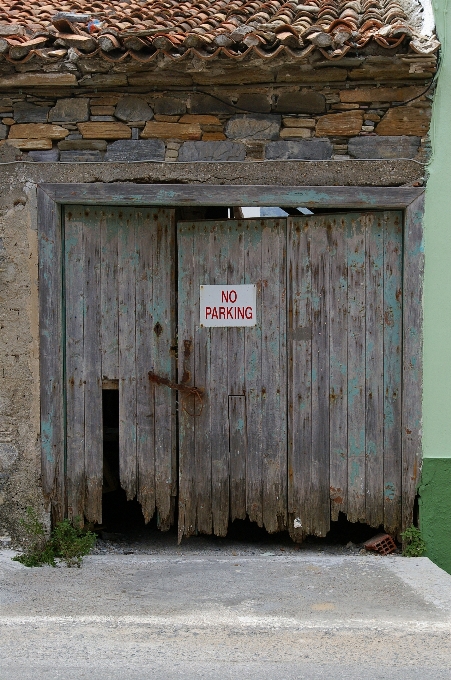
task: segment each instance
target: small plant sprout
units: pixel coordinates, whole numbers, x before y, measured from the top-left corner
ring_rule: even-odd
[[[402,555],[406,557],[420,557],[426,552],[426,546],[421,534],[420,529],[412,525],[405,530],[401,535],[403,542],[403,548]]]
[[[20,555],[14,557],[13,560],[17,561],[28,567],[36,567],[46,565],[57,567],[57,560],[64,563],[69,567],[75,566],[80,567],[84,556],[90,553],[96,541],[96,534],[81,528],[81,521],[78,516],[72,520],[65,519],[55,525],[49,537],[46,536],[45,528],[34,510],[29,507],[26,512],[26,518],[20,521],[25,530],[27,538],[24,552]]]

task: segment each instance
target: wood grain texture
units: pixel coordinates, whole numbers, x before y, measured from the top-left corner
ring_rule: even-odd
[[[262,265],[262,231],[261,224],[256,221],[248,221],[245,225],[244,241],[245,257],[245,283],[256,283],[256,310],[257,322],[255,327],[245,329],[245,346],[244,353],[247,425],[246,498],[247,513],[250,520],[259,526],[263,527],[263,454],[264,448],[262,414],[262,283],[263,276]]]
[[[93,182],[76,184],[44,184],[43,188],[56,202],[77,204],[101,203],[112,205],[137,205],[141,204],[171,206],[205,205],[224,206],[236,205],[241,206],[305,206],[311,208],[333,208],[339,210],[344,208],[371,209],[403,209],[424,192],[423,188],[407,187],[373,187],[351,186],[347,187],[315,186],[234,185],[182,184],[165,184],[97,183]]]
[[[194,350],[195,327],[198,317],[194,316],[198,310],[197,293],[194,280],[195,263],[194,252],[194,237],[195,225],[191,223],[182,223],[177,226],[178,252],[178,372],[179,382],[186,382],[193,385],[197,378],[195,373]],[[178,404],[179,426],[179,493],[178,516],[178,537],[179,543],[184,536],[191,536],[196,530],[196,505],[197,501],[194,488],[195,476],[195,419],[181,406],[180,395]]]
[[[330,427],[330,485],[331,519],[337,522],[339,512],[347,513],[348,467],[347,451],[348,447],[347,407],[348,333],[348,301],[347,258],[347,217],[342,215],[337,217],[331,216],[329,279],[330,283],[329,304],[329,373],[330,411],[329,415]]]
[[[116,216],[113,210],[106,208],[100,218],[101,252],[101,281],[100,285],[101,309],[102,376],[104,379],[119,380],[119,334],[118,275],[118,225]]]
[[[246,463],[247,455],[245,377],[245,367],[243,359],[243,354],[245,342],[245,328],[241,327],[228,328],[227,359],[228,363],[227,374],[229,402],[228,400],[229,430],[230,472],[230,520],[246,519]],[[243,224],[239,222],[236,230],[231,231],[229,238],[229,258],[227,270],[227,283],[232,284],[240,282],[244,284],[245,274],[244,241]]]
[[[387,532],[395,535],[399,533],[401,526],[402,441],[401,430],[402,366],[402,213],[391,212],[387,214],[384,256],[384,527]]]
[[[137,425],[136,418],[137,414],[136,371],[136,335],[135,330],[136,308],[136,289],[135,285],[139,255],[137,249],[135,234],[136,230],[136,222],[133,215],[128,211],[120,211],[118,213],[118,280],[119,302],[119,470],[121,487],[125,490],[128,500],[134,499],[137,491]]]
[[[314,532],[314,518],[309,501],[311,486],[312,427],[312,382],[311,378],[312,364],[311,350],[312,344],[312,310],[311,301],[312,291],[309,218],[289,218],[288,219],[288,347],[288,434],[288,505],[290,534],[294,540],[302,540],[304,536]],[[302,339],[297,339],[302,334]]]
[[[66,336],[66,457],[67,514],[70,519],[84,516],[85,484],[85,400],[84,347],[85,301],[85,263],[83,230],[84,209],[73,207],[65,212],[65,292],[66,312],[65,316]]]
[[[100,333],[101,323],[101,290],[100,286],[101,270],[101,242],[99,209],[92,208],[83,217],[84,227],[83,231],[84,251],[84,325],[83,360],[85,407],[84,419],[85,433],[85,492],[84,515],[88,521],[101,523],[102,519],[103,450],[102,402],[102,383],[101,374],[102,366],[101,337]]]
[[[409,206],[405,214],[403,267],[403,374],[402,397],[402,531],[413,523],[413,507],[421,470],[421,438],[422,416],[421,400],[419,396],[422,384],[422,335],[423,309],[422,304],[424,257],[423,230],[424,196],[422,195]]]
[[[149,226],[152,232],[153,261],[152,278],[153,291],[151,312],[153,326],[143,330],[143,339],[153,356],[154,371],[175,381],[176,375],[176,360],[174,349],[176,335],[175,260],[175,211],[171,209],[149,209],[147,219],[151,220]],[[154,401],[155,493],[155,500],[158,511],[158,526],[163,530],[169,529],[174,509],[174,498],[177,492],[176,437],[176,394],[171,390],[160,388],[155,390]],[[145,269],[141,264],[141,273],[138,279],[144,279]],[[149,334],[153,341],[149,343]]]
[[[384,445],[383,432],[384,422],[383,393],[384,353],[383,320],[384,280],[384,235],[386,227],[385,214],[380,212],[369,214],[365,217],[366,227],[366,254],[365,277],[366,298],[365,302],[366,320],[366,418],[365,427],[366,471],[365,476],[366,494],[366,521],[370,526],[377,527],[383,524],[383,491]]]
[[[285,530],[287,526],[287,434],[286,411],[287,394],[286,347],[286,220],[280,220],[266,226],[263,221],[261,253],[262,260],[261,287],[261,322],[262,336],[261,373],[263,464],[262,476],[263,488],[263,524],[269,533]]]
[[[63,316],[62,301],[63,272],[61,208],[52,201],[46,193],[38,189],[38,204],[39,272],[40,357],[41,444],[41,477],[44,496],[51,509],[53,521],[58,523],[65,515],[65,481],[64,470],[65,461],[64,406],[63,365]]]
[[[246,417],[246,400],[245,396],[229,396],[228,403],[229,433],[230,467],[230,517],[231,521],[246,518],[246,460],[247,456]]]
[[[311,221],[310,231],[311,243],[310,247],[312,294],[312,340],[311,353],[312,436],[311,481],[309,504],[314,517],[314,535],[325,536],[330,527],[329,452],[329,359],[328,299],[330,286],[329,275],[329,245],[330,223],[327,219],[318,218]]]
[[[159,373],[159,367],[155,368],[154,333],[153,303],[154,299],[154,271],[153,262],[155,251],[155,239],[156,225],[150,217],[149,211],[144,209],[136,212],[134,217],[137,253],[135,288],[136,309],[135,313],[136,371],[136,440],[137,478],[137,499],[140,504],[146,523],[153,517],[155,510],[155,436],[158,425],[155,413],[155,400],[158,395],[164,395],[162,388],[151,384],[148,378],[149,369]]]
[[[366,340],[365,319],[365,231],[361,215],[356,214],[348,216],[348,378],[348,519],[353,522],[365,521],[365,344]]]
[[[219,536],[225,536],[227,532],[230,511],[229,506],[229,485],[230,481],[228,403],[227,381],[228,365],[228,329],[219,327],[208,329],[210,336],[209,372],[210,376],[209,385],[210,434],[211,448],[211,489],[213,533]],[[235,227],[227,222],[218,224],[210,234],[209,258],[207,263],[209,271],[208,283],[215,285],[226,284],[228,279],[229,249],[231,235]]]
[[[218,444],[215,426],[212,422],[212,413],[214,409],[215,387],[212,383],[211,368],[212,343],[211,328],[200,328],[199,286],[210,283],[212,274],[210,269],[214,264],[215,252],[214,241],[216,234],[209,223],[200,223],[195,225],[193,232],[194,264],[193,281],[194,291],[193,307],[195,316],[194,322],[195,326],[194,343],[192,350],[194,357],[194,377],[190,384],[205,388],[202,410],[193,398],[187,404],[192,413],[200,412],[198,416],[189,416],[194,420],[195,436],[195,477],[194,482],[195,490],[196,524],[198,532],[210,534],[213,530],[212,463],[212,455],[213,446]]]

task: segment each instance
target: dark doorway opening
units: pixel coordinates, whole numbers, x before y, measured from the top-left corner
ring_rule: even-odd
[[[129,531],[144,527],[144,520],[140,506],[136,499],[127,502],[126,493],[120,486],[119,471],[119,389],[104,389],[102,393],[103,435],[103,477],[102,510],[102,527],[107,531]]]

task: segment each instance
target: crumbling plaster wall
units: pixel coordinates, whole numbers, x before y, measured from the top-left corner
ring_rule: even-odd
[[[9,162],[4,150],[0,163],[0,535],[11,535],[15,541],[21,536],[20,519],[28,505],[34,506],[48,522],[40,487],[39,393],[39,349],[37,215],[36,192],[38,184],[47,183],[119,182],[281,185],[325,185],[398,186],[422,183],[423,166],[414,160],[332,161],[297,161],[196,163],[61,163]]]

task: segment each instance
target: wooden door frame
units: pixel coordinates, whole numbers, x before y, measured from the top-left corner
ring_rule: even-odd
[[[424,188],[400,187],[263,186],[183,184],[81,183],[77,184],[42,184],[38,186],[39,290],[40,342],[40,381],[42,484],[45,497],[51,505],[54,520],[61,519],[65,514],[64,489],[65,464],[64,447],[64,380],[62,323],[63,317],[62,205],[69,204],[123,206],[241,206],[271,207],[303,206],[314,209],[404,210],[403,293],[403,377],[402,400],[402,523],[403,529],[413,523],[413,503],[421,469],[422,381],[422,296],[424,255],[423,236]]]

